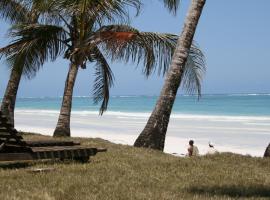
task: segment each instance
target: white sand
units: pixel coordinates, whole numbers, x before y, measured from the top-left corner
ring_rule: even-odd
[[[187,145],[189,139],[193,139],[198,147],[201,154],[207,153],[208,142],[210,141],[214,143],[217,150],[221,152],[226,151],[243,154],[248,154],[254,156],[262,156],[266,147],[270,141],[270,117],[241,117],[219,116],[172,115],[167,134],[165,148],[165,152],[170,153],[176,153],[179,155],[186,153]],[[71,125],[72,137],[81,137],[102,138],[110,141],[116,143],[132,145],[139,134],[143,129],[147,121],[149,114],[130,113],[110,112],[105,113],[101,118],[96,112],[76,111],[72,113]],[[16,128],[20,130],[45,134],[52,135],[57,121],[58,112],[53,111],[31,110],[16,110]]]

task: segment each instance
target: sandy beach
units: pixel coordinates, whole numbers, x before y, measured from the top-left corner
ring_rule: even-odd
[[[266,147],[269,142],[270,134],[270,117],[250,117],[228,116],[185,115],[173,114],[169,126],[166,139],[165,148],[165,153],[175,153],[179,155],[186,153],[187,145],[189,139],[193,139],[198,147],[201,154],[206,154],[209,140],[215,144],[216,149],[221,152],[230,152],[239,153],[244,155],[248,154],[254,156],[262,156]],[[100,138],[116,143],[123,144],[132,145],[142,129],[143,129],[150,113],[136,113],[114,112],[106,112],[103,116],[99,116],[97,112],[79,111],[72,112],[71,127],[72,137],[77,137]],[[42,110],[28,110],[18,109],[15,114],[16,118],[16,128],[19,130],[40,133],[47,135],[52,135],[57,121],[58,111]]]

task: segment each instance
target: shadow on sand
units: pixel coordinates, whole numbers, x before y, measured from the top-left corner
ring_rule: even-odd
[[[192,187],[188,189],[188,192],[195,194],[199,194],[204,195],[202,194],[215,195],[225,196],[234,197],[245,197],[250,198],[255,197],[259,197],[263,198],[270,197],[270,186],[259,185],[245,186],[235,186],[231,185],[233,186],[206,186]]]

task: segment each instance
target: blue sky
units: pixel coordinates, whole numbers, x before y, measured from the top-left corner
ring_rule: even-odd
[[[270,0],[207,0],[207,2],[196,32],[195,39],[199,44],[205,54],[207,62],[207,71],[203,83],[203,93],[270,93],[270,79],[269,81],[270,68],[268,59],[270,55],[270,26],[269,22],[270,16]],[[111,91],[112,95],[159,95],[163,83],[164,77],[158,77],[156,73],[151,77],[147,79],[142,75],[142,65],[137,66],[132,64],[116,63],[111,64],[115,77],[115,84]],[[165,32],[177,34],[181,32],[184,19],[190,0],[183,0],[177,16],[168,13],[164,8],[161,1],[151,0],[146,0],[144,4],[143,11],[139,17],[134,18],[132,25],[142,31]],[[63,94],[64,82],[67,74],[68,66],[68,62],[60,58],[56,62],[46,64],[33,80],[22,80],[18,94],[20,97],[55,96],[60,96]],[[94,72],[90,64],[87,70],[80,70],[74,91],[74,95],[79,96],[84,96],[91,95],[92,85],[94,78]],[[0,97],[2,97],[9,77],[9,71],[4,62],[0,60]],[[7,44],[7,40],[3,35],[9,26],[1,21],[0,40],[0,46]]]

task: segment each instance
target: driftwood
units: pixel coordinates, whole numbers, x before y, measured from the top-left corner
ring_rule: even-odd
[[[264,156],[265,157],[270,157],[270,142],[269,144],[265,151]]]
[[[99,152],[105,152],[107,149],[102,149],[94,148],[79,146],[81,144],[76,142],[68,141],[56,141],[52,140],[46,141],[25,141],[15,128],[14,129],[5,116],[4,117],[0,110],[0,161],[16,161],[27,160],[50,159],[58,159],[62,160],[67,159],[79,160],[83,162],[88,161],[90,156],[94,156]]]

